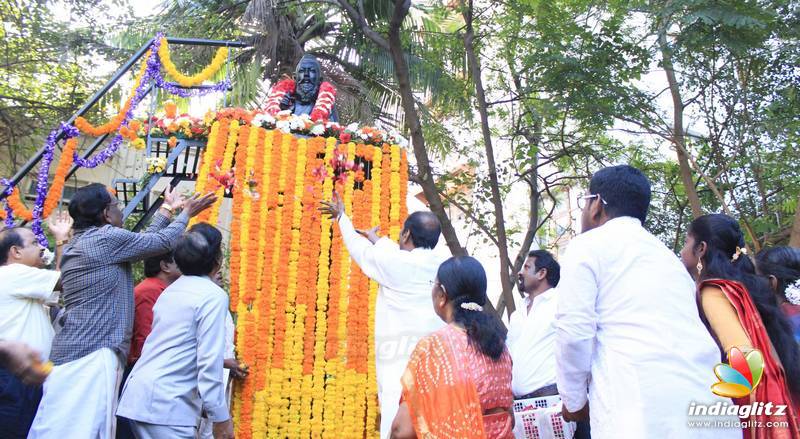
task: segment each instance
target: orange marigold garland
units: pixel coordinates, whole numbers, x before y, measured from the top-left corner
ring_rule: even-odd
[[[334,186],[330,161],[336,151],[336,138],[312,138],[299,140],[289,134],[258,129],[247,136],[248,148],[257,137],[257,151],[251,161],[247,152],[246,168],[254,167],[264,173],[258,184],[259,201],[244,199],[241,209],[243,218],[238,233],[240,244],[231,248],[239,253],[237,319],[239,356],[251,366],[251,377],[237,387],[237,401],[234,408],[238,437],[376,437],[378,413],[374,365],[374,302],[378,288],[350,260],[336,226],[316,210],[321,199],[330,199],[334,187],[339,191],[355,226],[361,228],[382,224],[384,231],[398,231],[405,211],[401,205],[391,210],[391,200],[402,203],[406,173],[404,151],[387,146],[385,154],[378,148],[342,144],[349,162],[356,156],[362,161],[371,162],[370,179],[353,169]],[[239,132],[238,143],[245,142],[245,136]],[[241,184],[242,171],[237,168],[236,175]],[[249,287],[251,279],[255,280],[255,288]]]
[[[231,121],[228,119],[221,119],[217,122],[213,123],[197,177],[196,192],[203,194],[207,192],[211,192],[216,191],[218,184],[216,181],[210,178],[212,167],[222,160],[225,150],[227,144]],[[190,222],[189,226],[201,222],[208,222],[210,215],[210,209],[206,209],[193,218]],[[222,202],[220,198],[217,202]]]
[[[84,133],[96,137],[116,131],[117,131],[124,120],[126,115],[129,111],[134,97],[143,77],[147,67],[147,61],[150,57],[150,53],[149,49],[144,56],[139,70],[134,80],[134,85],[129,96],[116,115],[107,122],[99,126],[94,126],[83,117],[77,117],[74,122],[74,126]]]
[[[58,206],[61,199],[66,180],[66,176],[72,166],[74,157],[74,152],[77,146],[77,138],[71,138],[65,142],[53,180],[48,192],[43,206],[42,219],[49,217]],[[28,222],[33,221],[33,212],[24,205],[18,188],[14,187],[13,192],[8,196],[7,201],[15,216]]]

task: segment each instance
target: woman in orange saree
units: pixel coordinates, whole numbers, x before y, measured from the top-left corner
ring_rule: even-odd
[[[423,339],[416,345],[402,379],[403,389],[400,408],[393,424],[392,438],[446,438],[475,439],[482,438],[503,439],[512,438],[513,417],[512,413],[513,395],[511,389],[511,359],[505,346],[506,330],[496,316],[482,311],[487,300],[485,271],[478,261],[468,256],[450,258],[440,266],[432,293],[433,306],[437,313],[448,325]]]
[[[704,321],[725,355],[735,347],[745,354],[754,350],[761,351],[764,360],[763,375],[750,394],[733,400],[739,406],[760,402],[786,406],[785,415],[769,414],[765,410],[750,414],[744,433],[744,438],[767,439],[787,439],[800,438],[800,420],[798,416],[800,399],[800,350],[794,339],[790,325],[781,311],[767,280],[756,275],[754,266],[744,249],[744,239],[737,222],[726,215],[714,214],[699,217],[690,224],[685,245],[681,253],[681,259],[698,284],[699,309]]]

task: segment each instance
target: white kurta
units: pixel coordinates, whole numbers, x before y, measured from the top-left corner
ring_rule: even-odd
[[[512,377],[512,390],[515,397],[519,397],[533,392],[545,386],[556,384],[556,369],[554,353],[555,345],[555,320],[557,301],[557,290],[552,288],[536,296],[533,300],[530,311],[526,308],[531,298],[526,296],[525,306],[518,309],[511,315],[507,338],[507,345],[513,362]]]
[[[346,247],[354,261],[369,278],[380,284],[375,311],[375,332],[376,370],[381,411],[381,438],[388,437],[398,408],[401,391],[400,379],[407,365],[408,360],[418,340],[442,327],[445,323],[434,313],[431,295],[432,287],[439,265],[448,257],[432,250],[418,248],[411,251],[400,250],[398,244],[385,237],[373,244],[367,239],[356,232],[350,220],[345,214],[339,220],[340,230]]]
[[[19,341],[26,343],[41,354],[43,361],[48,359],[54,334],[54,330],[44,303],[56,296],[53,290],[60,277],[60,272],[38,268],[16,263],[0,266],[0,330],[0,339]]]
[[[154,317],[151,334],[146,339],[141,356],[130,373],[121,396],[117,415],[133,420],[153,424],[196,427],[204,410],[211,422],[223,422],[230,418],[223,381],[223,366],[226,338],[225,324],[228,313],[228,298],[225,292],[206,276],[194,276],[184,275],[170,285],[159,297],[153,309]]]
[[[741,429],[687,429],[689,402],[714,403],[719,400],[709,389],[716,380],[712,369],[720,359],[719,350],[699,317],[695,297],[695,285],[680,261],[667,247],[642,227],[638,219],[621,217],[576,237],[570,243],[563,261],[558,299],[556,352],[558,387],[566,409],[575,412],[587,403],[587,387],[592,439],[621,438],[741,438]]]

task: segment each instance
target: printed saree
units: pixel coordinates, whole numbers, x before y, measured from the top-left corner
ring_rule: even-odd
[[[418,438],[461,438],[465,439],[490,438],[513,438],[511,408],[513,401],[511,386],[511,358],[506,350],[497,362],[487,357],[469,345],[466,332],[452,325],[447,326],[422,339],[415,348],[402,379],[403,390],[402,399],[407,405]]]

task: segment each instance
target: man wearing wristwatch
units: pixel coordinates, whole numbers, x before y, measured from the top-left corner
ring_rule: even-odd
[[[27,374],[35,373],[48,359],[54,333],[45,304],[56,301],[59,287],[60,271],[44,269],[46,265],[43,257],[45,249],[39,245],[33,232],[28,228],[15,227],[0,231],[0,317],[0,341],[22,343],[30,348]],[[21,371],[0,366],[0,430],[5,438],[25,438],[34,418],[42,393],[40,382],[31,386],[31,379],[25,380],[17,376]],[[72,222],[66,213],[52,215],[48,221],[49,228],[56,240],[57,259],[65,242],[68,238]]]
[[[74,235],[64,249],[61,264],[65,311],[60,320],[62,327],[52,340],[51,361],[56,365],[44,384],[42,400],[28,438],[76,437],[109,438],[114,436],[116,424],[114,417],[121,374],[130,348],[134,311],[132,263],[169,251],[184,231],[190,219],[213,204],[216,199],[213,193],[184,199],[173,189],[166,189],[163,204],[145,232],[135,233],[122,228],[123,218],[118,200],[102,184],[92,184],[78,190],[70,201],[69,212],[74,220]],[[172,219],[174,211],[181,208],[181,213]]]

